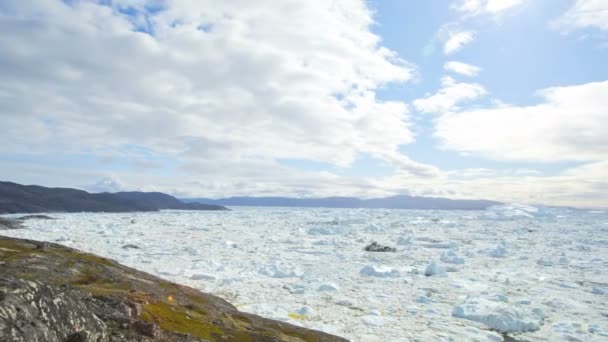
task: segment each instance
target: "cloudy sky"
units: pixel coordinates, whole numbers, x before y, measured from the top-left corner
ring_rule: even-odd
[[[436,1],[352,0],[63,0],[1,0],[0,9],[0,179],[30,184],[76,187],[93,191],[141,190],[166,192],[180,196],[222,197],[236,195],[334,196],[347,195],[366,197],[407,194],[608,208],[608,0],[440,0]]]

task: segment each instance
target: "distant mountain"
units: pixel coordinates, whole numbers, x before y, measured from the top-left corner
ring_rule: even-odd
[[[345,208],[374,208],[397,209],[427,209],[450,210],[482,210],[488,207],[501,204],[500,202],[485,200],[456,200],[443,198],[423,197],[402,195],[390,197],[369,199],[362,199],[350,197],[335,197],[302,199],[296,198],[274,197],[233,197],[220,199],[194,198],[182,199],[182,201],[192,203],[198,202],[212,204],[227,206],[246,206],[299,207]]]
[[[226,210],[225,207],[218,205],[213,205],[196,202],[184,202],[170,195],[158,192],[119,192],[111,194],[121,199],[131,201],[150,207],[161,209],[195,210]]]
[[[161,209],[204,210],[228,210],[224,207],[217,205],[209,205],[198,203],[184,203],[172,196],[160,193],[131,192],[113,193],[90,193],[80,190],[68,188],[50,188],[33,185],[22,185],[10,182],[0,182],[0,214],[7,213],[69,212],[124,212],[147,211],[157,211]]]

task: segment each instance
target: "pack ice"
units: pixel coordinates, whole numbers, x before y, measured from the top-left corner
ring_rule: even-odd
[[[607,341],[608,334],[608,213],[513,204],[480,211],[432,211],[368,209],[233,208],[228,212],[198,212],[166,211],[154,213],[105,214],[54,214],[57,220],[29,220],[25,229],[2,231],[4,235],[56,242],[114,259],[129,266],[223,297],[241,310],[343,336],[353,341],[499,341],[510,338],[523,341]],[[373,240],[395,252],[370,252],[363,249]]]

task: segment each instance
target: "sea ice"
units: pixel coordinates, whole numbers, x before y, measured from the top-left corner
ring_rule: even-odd
[[[259,273],[260,273],[269,277],[276,278],[295,278],[302,277],[303,273],[300,268],[292,265],[278,264],[273,264],[260,268]]]
[[[238,244],[235,242],[231,241],[227,240],[229,241],[225,241],[225,246],[231,248],[238,248]]]
[[[542,257],[537,260],[537,264],[543,266],[547,266],[549,267],[554,265],[554,263],[550,258],[546,257]]]
[[[435,261],[431,261],[427,266],[424,272],[425,276],[445,276],[446,272],[445,268]]]
[[[317,289],[318,292],[330,292],[339,291],[339,287],[336,285],[332,283],[324,283],[326,284],[321,284]]]
[[[420,295],[416,297],[415,302],[420,303],[427,304],[432,302],[432,299],[428,296],[426,294],[424,295]]]
[[[394,320],[394,319],[390,317],[386,317],[375,315],[365,315],[367,316],[362,316],[362,321],[365,325],[369,326],[378,327],[382,327],[395,321]]]
[[[468,299],[463,303],[454,307],[452,311],[453,316],[479,322],[497,331],[504,333],[520,333],[538,330],[542,324],[544,316],[540,310],[512,306],[505,303],[486,300],[478,298],[476,299]]]
[[[215,275],[202,273],[195,273],[191,275],[190,274],[190,279],[195,280],[216,280],[217,278]]]
[[[464,258],[459,256],[455,251],[450,249],[450,250],[445,251],[441,254],[440,259],[441,261],[445,263],[456,264],[464,264],[465,260]]]
[[[508,253],[505,245],[503,244],[498,244],[498,245],[491,249],[485,251],[485,253],[489,256],[499,258],[505,257]]]
[[[360,274],[366,276],[370,276],[384,278],[392,278],[401,276],[398,270],[385,266],[381,266],[369,265],[364,267],[360,270]]]
[[[365,232],[370,233],[376,233],[383,232],[385,229],[379,225],[375,224],[370,224],[366,229],[365,227]]]
[[[420,245],[426,248],[445,249],[453,248],[457,247],[457,245],[453,243],[425,243]]]
[[[408,245],[412,244],[412,237],[410,236],[403,236],[399,238],[397,244],[400,245]]]
[[[303,306],[296,310],[296,312],[297,314],[308,317],[311,317],[316,315],[316,312],[312,307],[308,306]]]
[[[342,235],[346,234],[350,232],[350,229],[344,226],[329,226],[325,227],[318,227],[309,229],[308,234],[313,235]]]

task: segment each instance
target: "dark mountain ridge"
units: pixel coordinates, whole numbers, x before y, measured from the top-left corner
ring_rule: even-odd
[[[282,207],[309,207],[332,208],[373,208],[396,209],[425,209],[448,210],[483,210],[491,206],[503,204],[499,202],[487,200],[467,200],[412,196],[404,195],[393,196],[381,198],[363,199],[352,197],[303,198],[271,197],[234,197],[218,199],[200,198],[186,198],[181,200],[185,202],[194,203],[199,202],[227,206],[259,206]]]
[[[172,196],[161,193],[132,192],[110,193],[91,193],[81,190],[66,188],[51,188],[34,185],[22,185],[10,182],[0,182],[0,214],[13,213],[69,212],[114,212],[157,211],[163,209],[202,210],[227,210],[224,206],[210,205],[199,203],[185,203]]]

